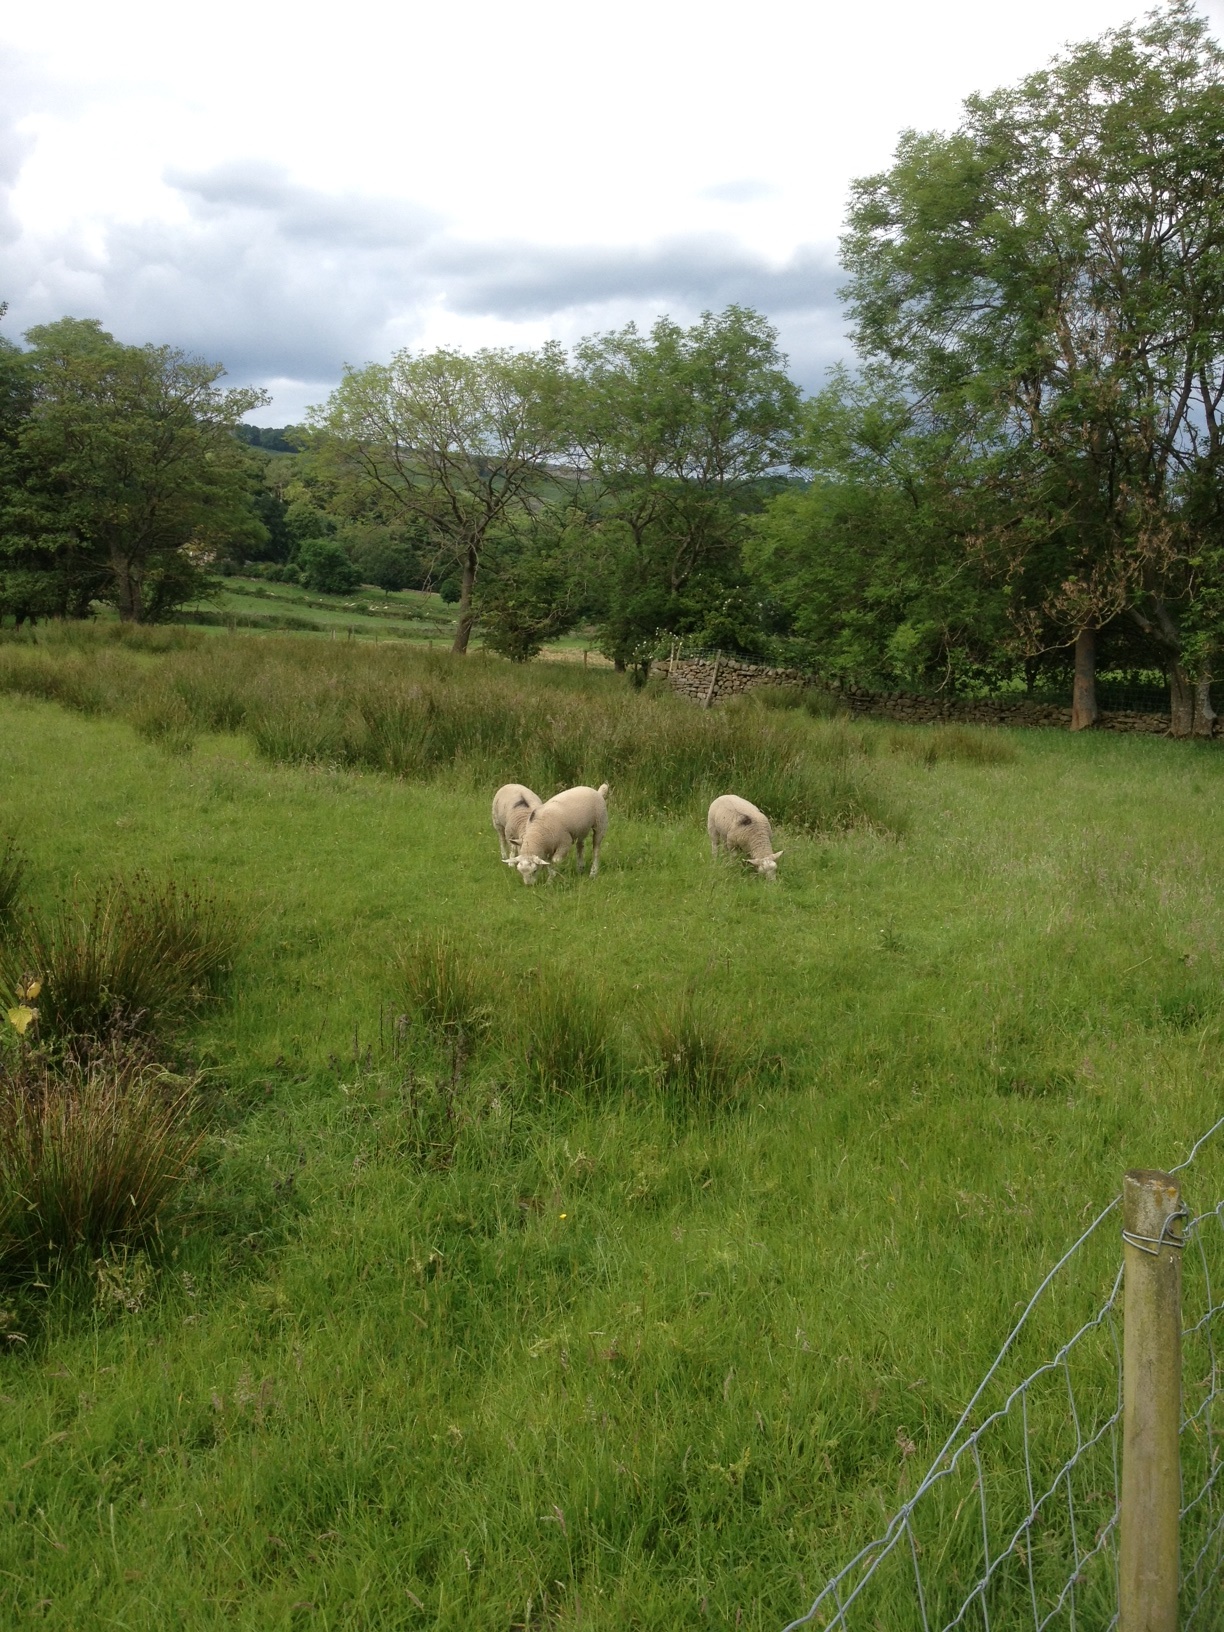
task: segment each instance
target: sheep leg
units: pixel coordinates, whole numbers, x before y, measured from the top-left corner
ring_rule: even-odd
[[[504,831],[503,829],[497,829],[500,851],[503,862],[510,857],[511,850],[507,843]]]
[[[589,877],[593,878],[597,876],[599,869],[599,849],[602,835],[596,828],[592,833],[592,859]]]
[[[577,870],[580,875],[583,871],[584,865],[585,834],[577,838],[576,843],[576,856]]]

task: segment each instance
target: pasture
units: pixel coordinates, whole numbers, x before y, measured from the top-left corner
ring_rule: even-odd
[[[613,677],[303,640],[165,632],[142,639],[86,637],[0,645],[0,827],[24,852],[23,898],[35,912],[137,872],[211,890],[226,906],[240,944],[229,996],[205,1004],[175,1047],[198,1070],[201,1146],[180,1201],[149,1246],[8,1285],[4,1310],[0,1619],[57,1628],[202,1628],[777,1629],[891,1512],[939,1444],[1039,1277],[1134,1165],[1169,1166],[1220,1113],[1223,923],[1218,880],[1224,765],[1218,750],[1136,738],[877,728],[753,705],[707,715]],[[613,784],[600,876],[526,888],[499,862],[488,797],[512,775],[547,795],[570,780]],[[708,857],[703,805],[724,775],[770,814],[783,855],[776,886]],[[1091,1305],[1114,1261],[1101,1259],[1049,1317],[1069,1322]],[[1224,1193],[1224,1158],[1205,1150],[1195,1183]]]

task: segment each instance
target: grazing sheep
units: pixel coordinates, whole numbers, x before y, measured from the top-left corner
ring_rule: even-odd
[[[523,831],[531,812],[543,803],[530,788],[520,784],[505,784],[497,790],[492,803],[492,822],[498,837],[502,860],[517,854],[521,847]]]
[[[754,805],[739,796],[728,794],[716,798],[709,807],[707,826],[713,858],[718,856],[720,844],[728,850],[741,852],[763,878],[776,880],[778,859],[783,852],[773,850],[771,828],[768,818]]]
[[[610,787],[605,783],[597,790],[582,785],[560,793],[530,812],[524,827],[519,855],[506,860],[505,864],[517,869],[525,885],[533,885],[540,867],[555,868],[564,860],[572,844],[576,842],[578,869],[582,871],[584,843],[588,834],[592,837],[591,878],[598,874],[600,844],[607,827],[606,800]]]

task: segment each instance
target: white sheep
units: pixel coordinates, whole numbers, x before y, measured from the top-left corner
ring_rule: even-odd
[[[772,849],[772,835],[769,820],[755,805],[737,795],[727,794],[715,799],[709,807],[707,825],[712,857],[717,858],[721,844],[728,851],[739,851],[764,878],[776,881],[778,859],[784,852]]]
[[[597,790],[583,786],[564,790],[530,812],[523,830],[520,853],[504,862],[518,871],[525,885],[532,885],[540,867],[555,868],[563,862],[572,844],[576,843],[578,868],[582,871],[585,840],[589,833],[592,840],[591,878],[598,874],[600,845],[608,822],[606,802],[610,787],[605,783]]]
[[[492,803],[492,823],[498,837],[501,856],[503,860],[516,855],[521,847],[523,830],[532,811],[540,806],[542,801],[532,790],[523,784],[505,784],[497,790]]]

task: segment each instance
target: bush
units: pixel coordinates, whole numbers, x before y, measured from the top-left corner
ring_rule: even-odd
[[[10,1276],[56,1267],[81,1250],[93,1256],[108,1245],[135,1245],[150,1237],[183,1179],[201,1137],[190,1127],[194,1083],[170,1077],[139,1056],[116,1051],[52,1070],[45,1059],[24,1054],[0,1067],[0,1273]]]
[[[338,595],[349,595],[361,584],[361,574],[340,545],[331,539],[311,537],[301,544],[298,555],[302,583],[309,589],[317,592]]]
[[[66,903],[47,920],[29,920],[11,961],[42,979],[38,1016],[39,1035],[83,1057],[100,1041],[120,1034],[165,1037],[194,1013],[208,996],[221,993],[231,973],[241,935],[232,911],[205,892],[168,883],[158,886],[141,874],[132,880],[103,886],[86,904]]]

